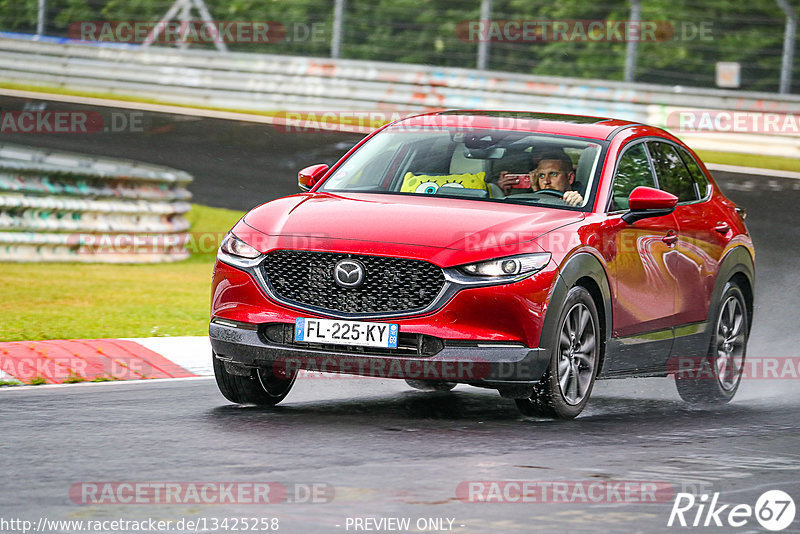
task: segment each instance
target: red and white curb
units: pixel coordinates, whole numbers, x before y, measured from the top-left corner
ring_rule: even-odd
[[[197,377],[213,375],[210,343],[206,336],[192,337],[167,337],[128,339],[62,340],[0,342],[0,381],[11,383],[34,384],[54,384],[88,382]]]

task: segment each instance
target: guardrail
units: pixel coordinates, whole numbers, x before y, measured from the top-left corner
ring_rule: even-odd
[[[0,261],[52,261],[130,263],[145,263],[175,261],[187,258],[188,223],[183,215],[192,207],[187,201],[191,196],[185,186],[193,179],[187,173],[153,165],[0,144]]]
[[[404,111],[449,108],[516,109],[615,117],[664,126],[673,110],[732,110],[740,112],[794,114],[800,112],[800,96],[762,93],[537,76],[378,62],[162,48],[131,46],[101,46],[75,42],[41,42],[0,33],[0,81],[122,96],[134,96],[169,103],[216,108],[257,111],[350,110],[399,109]],[[800,132],[774,136],[757,132],[758,143],[786,155],[800,155]],[[761,146],[755,148],[750,140],[733,145],[734,150],[765,153]],[[733,137],[713,132],[712,144],[725,146]],[[691,137],[695,132],[679,132],[680,136]],[[707,132],[697,138],[709,143]]]

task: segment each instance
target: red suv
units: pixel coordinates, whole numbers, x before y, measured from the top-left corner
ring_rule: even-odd
[[[605,118],[520,112],[449,111],[422,115],[393,122],[365,138],[332,167],[317,164],[299,172],[299,194],[268,202],[248,212],[222,241],[214,271],[210,332],[216,378],[221,393],[232,402],[272,405],[286,397],[300,369],[404,379],[414,388],[449,390],[458,382],[498,390],[502,396],[514,398],[523,414],[564,418],[577,417],[589,398],[595,379],[674,375],[681,398],[694,403],[722,403],[731,400],[740,383],[753,309],[754,249],[743,220],[743,211],[722,194],[698,157],[678,139],[663,130],[641,124]]]

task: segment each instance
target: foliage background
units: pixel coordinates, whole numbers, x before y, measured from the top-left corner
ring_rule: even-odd
[[[736,61],[742,64],[742,89],[776,91],[779,80],[785,19],[775,0],[642,0],[642,20],[668,21],[673,27],[709,25],[711,37],[640,43],[636,81],[663,84],[714,87],[716,61]],[[480,0],[346,0],[341,57],[347,58],[474,68],[478,44],[461,40],[455,35],[459,21],[480,19]],[[289,30],[289,40],[272,44],[241,44],[230,47],[235,50],[324,57],[329,56],[334,0],[205,0],[215,20],[238,21],[279,21]],[[623,78],[625,42],[537,42],[533,43],[491,43],[489,69],[543,75],[618,80]],[[71,21],[158,21],[172,4],[172,0],[47,0],[47,35],[64,36]],[[492,20],[623,20],[629,17],[628,0],[603,0],[589,3],[585,0],[493,0]],[[0,0],[0,30],[35,33],[38,0]],[[302,38],[313,23],[318,25],[320,39]],[[800,87],[800,57],[794,67],[794,91]],[[800,13],[799,0],[789,0]]]

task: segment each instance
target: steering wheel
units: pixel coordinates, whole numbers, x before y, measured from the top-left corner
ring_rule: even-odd
[[[564,193],[563,191],[552,189],[541,189],[536,191],[532,191],[533,194],[541,194],[554,196],[563,199]]]

